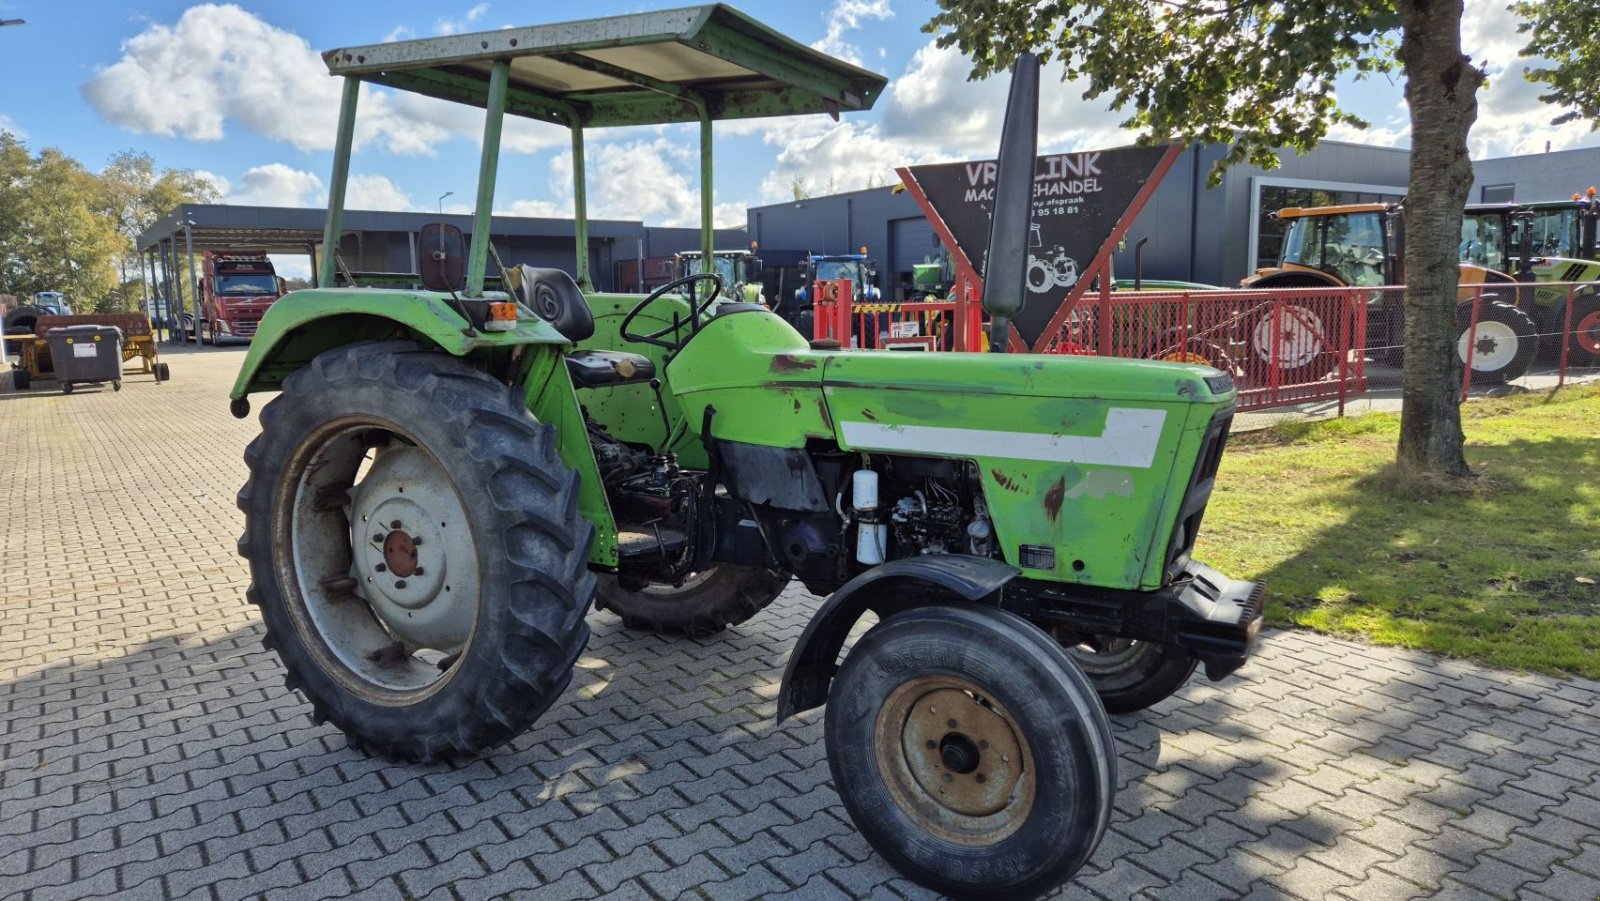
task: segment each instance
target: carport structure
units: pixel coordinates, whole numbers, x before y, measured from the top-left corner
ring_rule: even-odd
[[[195,255],[208,251],[308,256],[313,287],[321,276],[316,261],[323,243],[327,214],[324,209],[183,203],[140,235],[136,243],[145,271],[145,305],[159,325],[167,325],[167,340],[176,340],[171,326],[181,314],[194,312],[199,274]],[[410,274],[418,272],[416,235],[429,222],[451,222],[471,234],[475,219],[471,215],[353,210],[345,212],[340,230],[338,279],[343,282],[350,273]],[[489,231],[505,259],[572,270],[577,258],[573,220],[495,216]],[[594,271],[594,280],[608,286],[614,279],[615,264],[642,256],[647,230],[642,222],[626,220],[589,220],[586,238],[588,260]],[[157,300],[148,293],[155,284]]]

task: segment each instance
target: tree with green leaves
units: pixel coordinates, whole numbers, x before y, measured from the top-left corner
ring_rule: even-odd
[[[53,147],[33,156],[19,138],[7,132],[0,132],[0,293],[24,298],[39,291],[63,291],[78,311],[121,312],[136,310],[144,287],[133,239],[179,203],[212,201],[216,196],[215,186],[188,170],[158,169],[149,154],[129,151],[116,154],[103,172],[97,174]]]
[[[100,174],[101,188],[98,210],[112,220],[124,243],[117,260],[121,278],[120,287],[106,298],[99,312],[122,312],[136,309],[144,281],[134,241],[162,216],[184,203],[208,203],[218,198],[215,185],[190,170],[158,169],[150,153],[128,150],[113,155],[109,164]]]
[[[1217,143],[1231,148],[1210,175],[1214,186],[1227,166],[1244,160],[1265,169],[1277,168],[1280,148],[1309,151],[1334,124],[1368,125],[1341,107],[1335,90],[1337,79],[1400,71],[1412,124],[1409,188],[1405,209],[1406,353],[1399,463],[1410,471],[1467,476],[1457,395],[1462,380],[1455,348],[1459,237],[1463,210],[1473,179],[1466,138],[1477,114],[1477,93],[1485,82],[1484,70],[1461,50],[1462,0],[964,0],[938,0],[941,10],[924,26],[943,47],[955,46],[971,60],[974,80],[1005,70],[1025,50],[1062,64],[1065,79],[1080,80],[1087,99],[1105,98],[1147,142]],[[1546,100],[1577,107],[1592,117],[1600,104],[1583,107],[1579,99],[1592,96],[1600,61],[1591,43],[1594,29],[1572,27],[1596,16],[1592,0],[1522,0],[1517,7],[1535,23],[1535,50],[1557,61],[1539,77],[1556,87]]]

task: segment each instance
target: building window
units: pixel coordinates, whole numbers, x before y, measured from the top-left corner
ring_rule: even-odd
[[[1397,194],[1327,189],[1264,185],[1260,191],[1259,225],[1257,235],[1256,260],[1258,266],[1276,266],[1281,259],[1287,222],[1273,220],[1272,214],[1287,207],[1317,207],[1348,204],[1397,202],[1402,198]]]
[[[1512,202],[1514,198],[1514,184],[1500,184],[1498,185],[1485,185],[1481,190],[1481,202],[1488,203],[1497,203]]]

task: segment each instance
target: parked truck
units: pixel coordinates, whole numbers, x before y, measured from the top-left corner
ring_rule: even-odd
[[[265,253],[227,253],[206,251],[203,256],[203,271],[195,292],[197,299],[195,309],[181,311],[178,316],[178,333],[184,342],[197,341],[212,345],[235,340],[249,341],[255,334],[258,324],[269,307],[286,292],[284,281],[276,273],[272,262]]]

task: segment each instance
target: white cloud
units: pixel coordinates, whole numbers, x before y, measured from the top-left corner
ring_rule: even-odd
[[[885,136],[920,145],[932,144],[965,157],[992,157],[996,152],[1011,80],[1005,74],[975,82],[966,79],[972,63],[954,48],[939,48],[931,41],[916,51],[905,73],[890,85],[884,115]],[[1132,143],[1136,133],[1118,125],[1124,116],[1109,109],[1103,100],[1085,101],[1081,82],[1062,81],[1060,64],[1047,67],[1041,72],[1039,112],[1039,144],[1040,150],[1104,148]]]
[[[311,275],[311,260],[308,254],[270,254],[269,257],[278,276],[287,279],[309,280]]]
[[[1562,111],[1537,99],[1545,89],[1526,80],[1522,73],[1525,66],[1538,66],[1546,62],[1517,56],[1528,36],[1515,31],[1519,19],[1508,10],[1504,0],[1466,0],[1462,31],[1463,51],[1486,69],[1490,82],[1478,96],[1478,117],[1468,141],[1473,157],[1478,158],[1544,152],[1547,142],[1552,150],[1600,144],[1600,135],[1590,130],[1585,120],[1554,126],[1549,121]]]
[[[408,195],[385,176],[374,174],[350,175],[346,190],[346,209],[391,211],[410,211],[417,208]]]
[[[272,163],[248,169],[222,199],[225,204],[288,207],[319,206],[325,199],[322,179],[313,173],[296,169],[281,163]]]
[[[209,182],[215,189],[219,197],[224,197],[230,192],[231,184],[228,179],[216,173],[205,170],[194,170],[193,174],[202,180]]]
[[[889,0],[838,0],[823,15],[827,22],[827,30],[824,37],[813,43],[812,48],[861,66],[861,55],[859,49],[845,39],[846,33],[857,29],[867,20],[886,20],[894,17]]]
[[[231,124],[305,152],[332,148],[341,93],[340,80],[329,76],[321,58],[300,35],[273,26],[235,5],[203,4],[187,9],[174,25],[154,23],[123,44],[121,59],[100,71],[83,86],[83,95],[105,120],[133,131],[204,141],[224,140]],[[363,85],[357,114],[356,147],[375,144],[395,154],[435,156],[441,143],[459,139],[480,141],[483,123],[482,110],[412,94]],[[506,150],[529,153],[564,142],[563,130],[534,122],[508,125]],[[476,6],[466,21],[483,16]]]
[[[26,140],[28,136],[26,132],[22,130],[10,116],[0,113],[0,132],[7,132],[20,140]]]
[[[487,12],[490,4],[484,3],[478,3],[470,8],[460,19],[441,18],[436,21],[436,29],[439,34],[446,35],[461,33],[467,31],[470,26],[480,20]]]
[[[700,190],[693,173],[699,158],[692,148],[664,136],[653,139],[627,142],[602,142],[589,145],[586,153],[587,213],[593,219],[640,220],[654,226],[698,226],[700,221]],[[549,197],[519,199],[497,207],[496,213],[535,217],[568,218],[573,217],[572,192],[572,155],[565,151],[552,158],[549,165]],[[746,206],[741,202],[713,202],[713,222],[720,228],[743,226],[746,221]]]

